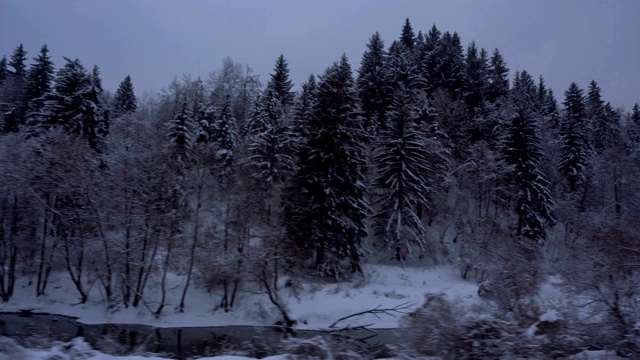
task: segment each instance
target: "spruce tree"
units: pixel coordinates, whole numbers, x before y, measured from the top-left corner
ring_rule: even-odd
[[[120,84],[115,94],[112,106],[113,108],[114,115],[119,116],[129,114],[135,112],[137,108],[137,100],[134,92],[134,88],[131,79],[131,78],[128,74]]]
[[[340,265],[343,260],[348,260],[352,271],[361,271],[361,258],[363,254],[362,240],[366,233],[366,220],[368,208],[365,196],[366,192],[364,170],[366,163],[365,147],[362,140],[364,132],[358,110],[355,86],[347,58],[343,55],[342,60],[326,70],[318,86],[317,106],[310,124],[310,138],[300,154],[300,167],[287,193],[285,214],[288,235],[301,248],[315,260],[315,268],[320,274],[338,277],[343,273]]]
[[[538,90],[532,76],[525,70],[521,72],[517,72],[514,76],[513,88],[511,90],[511,101],[517,110],[529,112],[539,112],[536,106],[538,95]]]
[[[553,222],[552,211],[553,203],[549,189],[549,183],[545,178],[540,169],[543,158],[537,121],[534,113],[525,109],[518,109],[508,125],[503,148],[504,161],[509,165],[508,178],[515,195],[515,210],[518,217],[516,235],[534,241],[539,244],[543,244],[546,239],[546,224]],[[520,96],[521,92],[513,95]]]
[[[377,31],[371,37],[367,45],[367,49],[363,54],[359,71],[358,70],[357,85],[358,95],[360,100],[367,130],[374,135],[378,128],[384,127],[384,115],[389,102],[389,94],[388,73],[386,64],[387,58],[387,54],[384,48],[384,43]]]
[[[293,113],[293,130],[295,137],[296,149],[298,149],[306,143],[309,135],[309,123],[313,114],[317,101],[317,87],[316,78],[312,73],[304,84],[303,82],[301,91],[295,102]]]
[[[553,128],[558,129],[560,128],[560,114],[558,108],[557,101],[554,94],[552,89],[550,87],[547,91],[544,104],[544,109],[543,113],[546,118],[548,123],[550,123]]]
[[[439,49],[441,41],[441,33],[438,29],[435,24],[434,24],[425,38],[424,46],[418,55],[420,64],[420,71],[422,76],[425,80],[426,92],[427,97],[431,97],[435,89],[436,83],[438,82],[436,70],[439,62],[437,50]]]
[[[102,87],[99,72],[96,66],[90,74],[82,65],[78,59],[72,60],[65,58],[66,63],[56,74],[54,89],[44,97],[44,105],[41,110],[30,115],[29,136],[38,136],[54,126],[62,127],[67,133],[80,135],[86,139],[93,150],[100,153],[102,140],[108,133],[108,114],[102,100]]]
[[[83,125],[84,134],[88,138],[91,148],[96,151],[100,152],[103,146],[102,144],[103,140],[109,133],[109,113],[103,101],[103,89],[98,66],[94,65],[92,72],[88,77],[88,85],[84,92],[85,107]]]
[[[233,172],[233,167],[236,159],[237,143],[238,138],[237,133],[237,122],[232,113],[230,97],[228,95],[226,99],[216,111],[216,120],[214,125],[215,131],[215,136],[214,143],[216,152],[215,156],[218,169],[218,174],[221,181],[226,183]]]
[[[291,91],[293,85],[289,77],[290,69],[289,71],[288,64],[282,54],[277,59],[275,64],[274,71],[268,83],[267,87],[271,89],[270,93],[279,101],[282,108],[287,110],[292,106],[295,96],[294,92]]]
[[[420,257],[424,256],[429,246],[426,237],[426,232],[418,213],[419,208],[431,206],[430,196],[434,192],[429,180],[434,176],[434,170],[425,123],[423,107],[428,103],[423,92],[417,90],[423,80],[409,59],[398,57],[393,60],[392,73],[395,88],[392,102],[387,115],[387,126],[381,133],[375,148],[374,159],[378,174],[374,182],[378,194],[375,219],[377,233],[382,236],[384,247],[393,251],[395,260],[403,261],[412,256],[414,247],[418,247]]]
[[[9,64],[14,70],[14,75],[22,77],[26,76],[26,69],[27,51],[24,49],[22,44],[19,44],[19,46],[15,48],[12,54],[10,59]]]
[[[579,88],[576,83],[572,83],[569,88],[565,93],[564,108],[564,118],[560,129],[561,145],[561,157],[559,165],[559,172],[564,175],[567,181],[570,193],[575,193],[579,188],[585,184],[586,178],[586,171],[590,160],[590,148],[586,136],[586,116],[583,90]]]
[[[446,89],[454,99],[461,99],[462,95],[462,90],[464,79],[464,51],[461,44],[461,40],[457,32],[451,33],[446,31],[442,36],[439,45],[434,54],[436,63],[435,69],[433,69],[433,74],[430,75],[433,82],[432,86],[433,90],[440,88]]]
[[[627,124],[630,143],[630,148],[632,152],[640,150],[640,105],[637,103],[635,103],[631,111],[628,115],[628,119]]]
[[[409,55],[413,55],[416,43],[416,37],[411,25],[409,18],[406,18],[405,22],[402,29],[400,39],[400,43],[405,50]]]
[[[471,118],[482,112],[484,100],[484,94],[486,90],[487,82],[487,64],[486,51],[483,49],[479,52],[474,42],[471,42],[468,47],[465,58],[464,79],[462,91],[464,100],[467,105],[467,109]]]
[[[601,90],[595,80],[592,80],[589,85],[586,100],[586,107],[587,133],[589,141],[595,151],[601,153],[607,146],[607,134],[608,130],[607,117],[605,113],[605,103],[601,97]]]
[[[295,170],[295,136],[293,132],[293,119],[292,119],[294,95],[291,91],[292,85],[289,75],[288,66],[282,55],[276,61],[275,68],[262,97],[262,107],[259,117],[252,120],[252,130],[249,135],[249,141],[250,161],[254,167],[254,176],[258,179],[263,190],[268,191],[272,186],[284,183]]]
[[[267,87],[266,92],[262,98],[262,107],[258,118],[254,119],[251,125],[253,129],[249,137],[250,162],[254,168],[254,177],[259,180],[259,185],[265,191],[270,191],[273,185],[281,185],[291,176],[295,169],[295,137],[292,131],[292,125],[289,112],[282,108],[280,100],[270,87]]]
[[[495,103],[499,99],[507,95],[509,90],[509,82],[508,75],[509,71],[503,58],[498,49],[495,49],[491,57],[488,72],[488,81],[486,97],[491,103]]]
[[[24,106],[27,116],[32,112],[38,112],[44,105],[44,99],[45,95],[51,92],[51,88],[54,75],[54,65],[49,55],[49,51],[46,45],[43,45],[38,56],[34,59],[34,63],[29,69],[27,76],[27,86],[25,92],[25,102]]]
[[[3,56],[1,60],[0,61],[0,86],[2,86],[4,82],[7,78],[8,76],[7,61],[6,56]]]
[[[183,102],[179,112],[175,116],[168,124],[169,131],[168,136],[175,151],[178,156],[180,161],[185,162],[194,143],[193,128],[190,117],[188,115],[188,109],[186,101]]]
[[[538,80],[537,91],[536,104],[536,108],[540,113],[544,113],[546,105],[548,92],[544,78],[541,74]]]

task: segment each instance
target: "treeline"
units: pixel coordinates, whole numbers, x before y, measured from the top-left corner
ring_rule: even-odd
[[[45,294],[51,274],[65,271],[75,284],[81,304],[87,301],[91,287],[97,284],[111,307],[146,305],[155,315],[163,312],[168,274],[184,275],[181,312],[192,284],[223,294],[211,302],[228,312],[245,286],[258,283],[278,305],[279,273],[343,279],[360,272],[367,258],[421,261],[425,264],[457,263],[463,277],[474,276],[480,282],[491,281],[506,309],[518,312],[519,301],[535,293],[543,276],[556,273],[571,279],[576,292],[587,292],[603,304],[626,335],[632,331],[631,312],[639,265],[630,255],[640,253],[638,227],[639,195],[640,105],[627,113],[602,99],[599,85],[593,80],[585,91],[573,82],[560,104],[545,82],[522,69],[509,78],[509,69],[498,48],[490,52],[471,42],[465,49],[458,34],[432,28],[416,35],[407,18],[399,38],[387,47],[377,32],[370,39],[356,75],[345,55],[318,76],[313,75],[294,93],[287,60],[280,55],[265,86],[251,69],[228,58],[207,79],[177,78],[160,93],[137,99],[129,75],[114,94],[102,90],[98,66],[88,71],[79,60],[67,59],[56,72],[45,45],[29,66],[22,44],[0,62],[1,187],[0,192],[0,299],[11,300],[17,278],[28,279],[35,297]],[[147,300],[150,287],[161,289],[161,299]]]

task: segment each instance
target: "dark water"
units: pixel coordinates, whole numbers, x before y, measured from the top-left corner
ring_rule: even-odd
[[[141,347],[150,352],[161,353],[180,359],[198,356],[212,356],[237,349],[248,351],[250,356],[259,357],[273,355],[274,350],[287,336],[305,339],[317,336],[333,336],[328,332],[305,330],[294,330],[294,334],[286,334],[282,328],[272,327],[238,326],[209,327],[157,328],[151,326],[131,324],[83,324],[70,317],[48,314],[34,314],[0,313],[0,335],[18,339],[23,339],[28,337],[53,339],[61,341],[68,341],[76,337],[82,337],[95,348],[99,350],[106,347],[105,343],[110,342],[124,353],[133,351]],[[375,334],[364,330],[340,332],[354,339],[363,339],[368,346],[379,346],[397,344],[401,338],[400,330],[390,329],[376,329]]]

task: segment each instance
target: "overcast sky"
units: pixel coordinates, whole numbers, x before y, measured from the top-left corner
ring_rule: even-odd
[[[9,56],[16,44],[23,43],[30,57],[35,56],[41,45],[47,44],[57,66],[63,63],[62,56],[78,58],[88,67],[97,64],[101,69],[105,88],[113,91],[127,74],[131,75],[137,91],[162,89],[176,76],[185,73],[204,77],[219,66],[223,57],[229,56],[238,62],[250,65],[265,82],[278,55],[283,53],[290,66],[292,79],[299,84],[311,73],[320,73],[345,51],[356,70],[369,37],[378,30],[388,46],[399,35],[405,18],[409,17],[415,32],[428,30],[434,23],[442,31],[458,31],[465,46],[473,39],[479,47],[500,49],[511,71],[526,70],[536,77],[542,74],[555,91],[559,101],[572,80],[585,89],[592,78],[600,84],[604,98],[614,105],[629,108],[640,99],[640,0],[445,0],[439,1],[413,0],[245,0],[214,1],[210,0],[0,0],[0,53]]]

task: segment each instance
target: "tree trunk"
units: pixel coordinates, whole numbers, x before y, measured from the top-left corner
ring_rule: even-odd
[[[188,269],[187,276],[181,298],[179,309],[180,312],[184,312],[184,308],[185,300],[188,288],[190,284],[193,269],[195,260],[195,253],[197,246],[198,242],[199,224],[199,218],[201,207],[202,190],[203,186],[201,180],[198,185],[198,188],[196,196],[197,198],[197,202],[195,212],[195,218],[193,234],[191,247],[190,251],[189,264]]]

